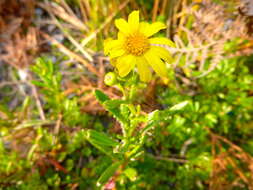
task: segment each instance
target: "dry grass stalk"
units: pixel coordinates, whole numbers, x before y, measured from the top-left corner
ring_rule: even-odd
[[[209,184],[211,190],[221,190],[219,189],[229,190],[237,187],[253,189],[253,157],[247,153],[242,149],[238,146],[224,137],[216,134],[207,129],[211,137],[212,147],[213,164],[213,168],[211,178]],[[235,175],[237,175],[232,183],[228,180],[229,176],[227,176],[231,173],[231,169]],[[224,150],[224,145],[229,146],[225,152]]]
[[[249,36],[246,33],[245,25],[241,16],[231,17],[231,15],[227,14],[223,6],[216,4],[209,0],[205,0],[196,10],[196,6],[189,5],[183,0],[181,4],[182,7],[180,12],[174,15],[170,22],[179,23],[175,30],[176,35],[174,36],[174,40],[177,45],[177,48],[168,48],[174,55],[175,59],[174,64],[174,68],[182,68],[186,76],[194,81],[193,79],[202,77],[208,74],[214,70],[222,59],[230,57],[232,55],[227,55],[224,49],[224,44],[238,37],[246,40],[250,40]],[[242,55],[247,52],[248,53],[253,51],[248,47],[243,46],[244,51],[238,51],[237,54]],[[191,29],[184,27],[191,22],[190,19],[194,19]],[[192,74],[195,70],[201,73],[197,76],[193,77]],[[176,5],[175,11],[180,9]]]
[[[78,61],[84,65],[90,72],[98,76],[100,75],[96,68],[92,65],[93,64],[89,62],[76,53],[72,51],[68,48],[64,46],[64,45],[60,43],[56,40],[48,35],[49,34],[43,33],[42,32],[42,36],[53,44],[57,46],[61,52],[62,50],[62,52],[67,55],[71,58]]]
[[[13,66],[18,69],[22,69],[25,68],[31,64],[36,56],[38,52],[40,47],[40,43],[38,41],[38,35],[36,29],[32,27],[31,26],[28,30],[27,35],[23,36],[19,33],[15,33],[13,36],[13,40],[6,43],[5,42],[4,51],[6,51],[2,54],[0,59],[6,63],[7,63]]]
[[[66,22],[74,26],[73,28],[74,28],[81,31],[88,31],[88,27],[73,13],[66,3],[64,3],[65,7],[67,6],[69,8],[65,9],[64,8],[64,7],[52,2],[50,3],[39,3],[40,7],[41,7],[49,12],[50,12]]]

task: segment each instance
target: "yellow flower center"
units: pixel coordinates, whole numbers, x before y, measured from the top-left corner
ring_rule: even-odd
[[[143,34],[137,33],[130,35],[127,37],[124,45],[127,52],[136,56],[140,56],[144,54],[150,47],[150,46],[147,36],[146,38]]]

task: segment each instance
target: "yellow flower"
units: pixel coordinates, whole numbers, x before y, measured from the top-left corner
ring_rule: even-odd
[[[157,37],[149,38],[153,35],[166,27],[163,23],[157,22],[150,24],[146,22],[139,22],[139,11],[133,11],[128,17],[128,22],[123,19],[119,19],[115,20],[115,24],[119,31],[117,40],[109,39],[105,41],[104,48],[105,54],[109,55],[112,61],[112,65],[116,67],[121,77],[125,77],[132,70],[137,66],[141,81],[147,82],[151,80],[151,76],[150,66],[160,77],[167,77],[167,71],[165,62],[171,62],[172,60],[170,53],[164,48],[160,45],[166,45],[170,46],[175,47],[174,43],[170,40],[164,37]]]

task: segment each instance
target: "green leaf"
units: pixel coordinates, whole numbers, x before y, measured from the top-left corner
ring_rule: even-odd
[[[120,144],[116,141],[107,136],[105,133],[98,132],[94,130],[87,130],[86,133],[86,137],[88,141],[91,141],[97,144],[98,145],[110,147],[114,147]]]
[[[153,112],[149,113],[147,119],[148,121],[146,127],[141,130],[141,134],[144,134],[149,130],[157,123],[158,123],[161,119],[162,118],[160,113],[162,112],[158,110],[154,110]]]
[[[119,107],[121,104],[126,103],[126,101],[120,100],[110,100],[110,98],[105,94],[101,91],[99,90],[95,90],[94,95],[95,93],[95,96],[98,100],[106,109],[107,110],[112,113],[112,114],[117,120],[123,124],[126,124],[127,122],[126,118],[121,114]]]
[[[94,92],[95,96],[100,103],[102,104],[106,101],[111,99],[106,95],[106,94],[101,91],[96,89]]]
[[[184,126],[183,125],[185,122],[187,120],[179,115],[175,115],[173,121],[173,125],[174,129],[176,127]]]
[[[121,161],[119,161],[114,163],[106,169],[100,177],[97,182],[97,186],[101,186],[107,183],[109,179],[113,176],[121,164]]]
[[[95,147],[105,154],[112,158],[116,158],[116,154],[113,154],[113,148],[119,144],[118,142],[108,137],[106,134],[98,132],[94,130],[89,130],[85,131],[85,138]]]
[[[190,101],[184,101],[180,103],[173,106],[168,110],[170,111],[178,111],[183,109],[189,102]]]
[[[32,79],[31,83],[39,87],[46,87],[46,84],[42,82],[33,80]]]
[[[122,103],[121,101],[113,100],[109,100],[105,101],[103,105],[113,116],[114,117],[120,122],[123,124],[127,124],[127,120],[125,116],[122,113],[120,109],[120,103]],[[121,104],[124,105],[126,104]],[[117,105],[119,106],[116,106]]]
[[[24,128],[35,127],[39,126],[44,125],[54,124],[56,122],[49,120],[29,120],[31,121],[26,121],[14,128],[14,130],[19,130]]]
[[[154,110],[154,111],[148,114],[148,121],[149,123],[152,122],[160,120],[160,111],[158,110]]]
[[[124,125],[128,123],[125,117],[120,113],[120,109],[116,108],[112,109],[108,109],[108,111],[112,113],[112,114],[120,123]]]
[[[137,177],[137,171],[133,168],[127,168],[124,172],[124,173],[131,181],[135,181]]]
[[[105,146],[102,145],[97,143],[97,141],[89,140],[87,139],[92,145],[102,152],[108,156],[112,158],[114,158],[113,151],[113,149],[111,147]]]
[[[128,103],[126,101],[118,99],[113,99],[115,100],[108,100],[104,102],[104,106],[109,110],[110,109],[119,108],[120,105],[124,103]]]

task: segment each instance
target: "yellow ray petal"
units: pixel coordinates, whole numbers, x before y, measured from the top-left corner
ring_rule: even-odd
[[[156,46],[151,46],[151,51],[155,53],[156,55],[164,60],[168,63],[170,63],[174,60],[173,59],[169,51],[162,47]]]
[[[127,20],[121,19],[116,19],[115,21],[115,25],[119,30],[121,32],[125,34],[128,34],[129,32],[129,24],[125,21]]]
[[[146,22],[140,22],[139,27],[140,32],[143,34],[147,31],[149,26],[150,26],[150,24]]]
[[[129,14],[128,19],[128,23],[131,30],[133,32],[137,31],[139,27],[139,11],[133,11]]]
[[[158,57],[154,51],[152,51],[152,47],[148,52],[144,54],[144,56],[148,62],[148,63],[160,77],[166,77],[167,75],[167,70],[164,62]]]
[[[109,55],[111,59],[114,58],[119,57],[125,54],[126,53],[124,49],[114,49],[110,51],[110,55]]]
[[[124,40],[126,37],[124,33],[120,32],[118,32],[118,36],[117,34],[118,40],[123,41],[124,41]]]
[[[137,57],[136,61],[137,63],[137,68],[140,75],[140,80],[144,82],[148,82],[150,81],[152,77],[150,69],[148,64],[146,60],[142,55],[141,57]]]
[[[175,42],[173,42],[167,38],[163,37],[153,37],[155,38],[150,38],[149,41],[151,44],[158,44],[167,45],[172,47],[176,47],[174,43]]]
[[[122,41],[120,40],[114,40],[108,39],[104,41],[104,47],[108,49],[110,49],[118,47],[122,45]]]
[[[107,56],[113,49],[121,49],[123,45],[123,41],[119,40],[114,40],[108,39],[104,41],[104,51]]]
[[[140,30],[145,36],[149,37],[160,31],[161,29],[165,29],[166,27],[163,23],[159,22],[154,22],[156,23],[148,24],[141,24],[141,26]]]
[[[122,77],[124,77],[129,74],[130,71],[135,67],[136,63],[136,58],[134,56],[130,55],[126,55],[126,56],[119,57],[117,61],[116,67],[118,70],[119,71],[119,75]]]

